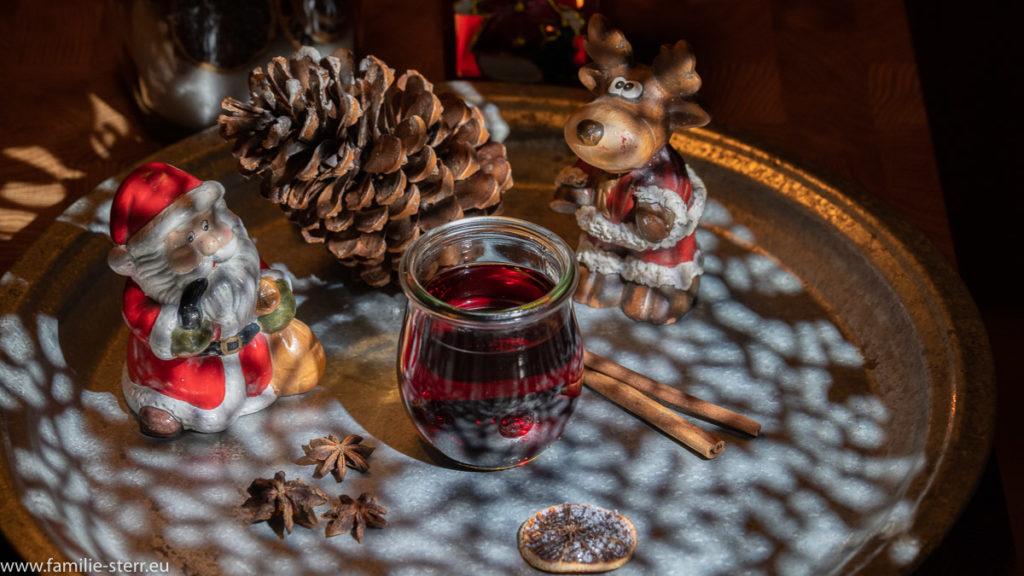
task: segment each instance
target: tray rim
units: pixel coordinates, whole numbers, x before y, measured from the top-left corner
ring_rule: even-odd
[[[954,367],[950,386],[958,397],[966,387],[986,392],[980,402],[961,402],[952,408],[945,434],[946,448],[955,434],[959,443],[973,445],[974,450],[959,451],[953,463],[945,450],[935,465],[916,503],[920,503],[939,492],[946,507],[919,507],[907,532],[937,535],[924,541],[914,561],[900,569],[909,573],[940,545],[976,490],[994,442],[995,376],[987,334],[976,305],[950,262],[920,230],[877,197],[848,182],[818,176],[816,172],[759,144],[755,145],[718,127],[691,129],[686,136],[674,135],[672,144],[685,149],[684,155],[695,153],[699,144],[755,159],[785,175],[800,179],[810,195],[802,199],[809,202],[819,195],[823,201],[840,208],[843,214],[871,224],[873,230],[885,233],[885,246],[899,247],[898,259],[911,266],[915,276],[925,281],[940,305],[934,312],[953,328],[947,336]],[[36,280],[51,270],[49,266],[61,251],[54,246],[65,247],[88,230],[81,229],[69,235],[61,222],[62,215],[27,249],[0,279],[0,313],[16,312]],[[0,528],[13,548],[27,561],[65,557],[18,498],[5,498],[0,508],[4,518]],[[483,84],[477,86],[488,101],[501,105],[502,99],[526,99],[557,108],[578,106],[581,90],[547,86],[532,87],[534,94],[522,97],[519,85]],[[228,145],[220,139],[215,126],[170,145],[139,161],[136,165],[169,157],[185,162],[209,154],[211,147],[227,149]],[[92,196],[107,192],[130,171],[126,170],[111,177],[66,210],[65,215]],[[7,465],[0,476],[0,493],[16,495],[16,486]],[[857,569],[874,567],[884,546],[879,546]],[[6,434],[0,452],[5,462],[9,462],[12,448]],[[7,413],[0,410],[0,426],[7,427]],[[704,160],[715,161],[705,154]]]

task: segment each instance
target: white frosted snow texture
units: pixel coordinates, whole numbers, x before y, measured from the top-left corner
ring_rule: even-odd
[[[324,280],[326,271],[294,277],[302,317],[319,334],[328,354],[328,370],[320,387],[305,396],[287,398],[215,435],[189,434],[171,443],[142,439],[118,391],[126,330],[119,317],[120,278],[98,277],[90,311],[27,311],[0,316],[0,401],[10,448],[8,466],[23,504],[68,559],[169,561],[173,574],[534,574],[517,552],[516,531],[538,509],[567,502],[588,503],[619,511],[635,522],[639,544],[635,557],[616,574],[731,574],[823,574],[840,565],[879,531],[899,542],[886,553],[896,563],[912,562],[921,544],[906,531],[917,505],[902,496],[924,462],[923,448],[894,434],[894,407],[877,394],[865,373],[862,343],[851,341],[794,275],[771,256],[751,251],[752,233],[713,201],[706,214],[715,228],[699,230],[708,258],[698,309],[677,324],[657,327],[632,323],[617,309],[576,308],[588,348],[712,402],[720,403],[761,422],[764,433],[755,440],[715,429],[728,443],[722,456],[707,462],[588,390],[564,437],[534,462],[500,473],[469,472],[433,463],[420,445],[398,397],[394,364],[404,298],[393,290],[372,290]],[[278,472],[308,481],[333,497],[371,492],[387,510],[388,528],[366,531],[362,545],[346,534],[326,540],[322,528],[299,528],[281,541],[267,524],[248,525],[240,509],[249,482]],[[343,483],[312,477],[312,467],[298,464],[302,444],[329,433],[362,435],[375,447],[368,475],[350,471]],[[101,232],[103,206],[81,204],[65,220]],[[3,285],[17,288],[18,279],[7,275]],[[795,301],[803,313],[790,315]]]

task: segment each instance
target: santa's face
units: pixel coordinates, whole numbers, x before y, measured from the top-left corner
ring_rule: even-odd
[[[211,319],[223,314],[241,313],[245,308],[251,314],[259,272],[259,256],[240,219],[228,209],[223,198],[200,207],[188,202],[173,205],[163,212],[155,226],[137,233],[125,247],[115,247],[114,269],[132,277],[147,296],[163,304],[178,304],[184,290],[197,279],[207,278],[210,288],[205,295],[203,305],[211,307]]]
[[[164,248],[170,270],[179,275],[187,274],[197,269],[207,258],[216,254],[234,238],[230,225],[220,218],[215,210],[209,209],[197,213],[189,220],[167,235],[164,241]]]

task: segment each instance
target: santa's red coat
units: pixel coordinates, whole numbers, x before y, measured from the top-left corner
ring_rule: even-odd
[[[157,357],[150,348],[149,340],[163,305],[147,297],[135,282],[129,278],[125,285],[122,311],[125,321],[131,329],[128,345],[126,365],[129,377],[135,384],[152,389],[168,397],[186,402],[200,409],[209,410],[217,408],[224,400],[226,389],[224,363],[221,356],[199,356],[176,358],[167,360]],[[237,354],[241,366],[247,397],[259,396],[271,382],[272,368],[269,346],[264,335],[260,333]],[[215,338],[219,337],[219,327],[214,328]]]

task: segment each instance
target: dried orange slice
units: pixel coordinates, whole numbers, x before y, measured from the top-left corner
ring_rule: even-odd
[[[518,531],[518,546],[523,557],[533,567],[552,573],[592,573],[613,570],[625,564],[633,555],[637,542],[637,534],[634,526],[630,520],[618,513],[595,505],[570,503],[553,506],[539,511],[524,522]]]

